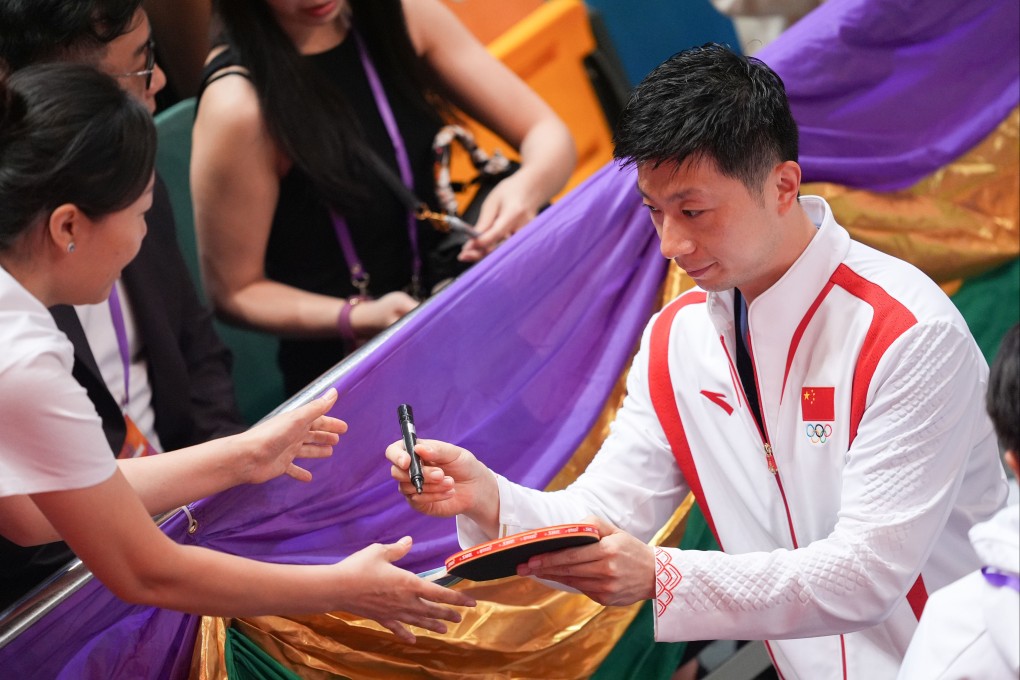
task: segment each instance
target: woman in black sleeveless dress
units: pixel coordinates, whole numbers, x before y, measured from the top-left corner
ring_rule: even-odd
[[[426,256],[439,237],[428,224],[414,220],[368,159],[372,153],[419,198],[435,207],[432,138],[456,106],[492,129],[520,151],[522,166],[491,193],[476,224],[482,236],[469,242],[460,255],[466,261],[476,261],[528,221],[564,185],[575,164],[574,147],[566,127],[535,93],[486,51],[439,0],[331,0],[310,5],[296,0],[220,0],[216,6],[225,30],[225,44],[212,52],[194,127],[192,185],[205,282],[219,313],[234,322],[282,336],[279,360],[288,391],[296,391],[320,375],[351,350],[415,307],[415,296],[436,282]]]

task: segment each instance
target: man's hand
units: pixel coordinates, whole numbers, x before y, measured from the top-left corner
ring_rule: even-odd
[[[561,583],[581,592],[602,605],[627,605],[641,600],[654,598],[655,592],[655,557],[653,548],[604,520],[589,516],[582,522],[597,525],[602,539],[594,544],[538,555],[518,567],[517,573],[521,576],[532,576]]]
[[[424,483],[422,493],[418,495],[409,477],[410,456],[404,449],[402,440],[395,443],[386,448],[385,456],[391,463],[391,474],[398,483],[398,490],[410,503],[412,507],[423,514],[445,517],[463,514],[475,521],[486,531],[494,535],[498,527],[499,497],[498,486],[494,474],[468,450],[437,440],[419,440],[414,449],[423,462]]]
[[[411,537],[404,537],[398,542],[386,545],[373,544],[355,553],[336,565],[342,575],[340,599],[344,610],[376,621],[394,633],[398,639],[408,643],[415,643],[415,637],[404,625],[411,625],[438,633],[446,633],[446,626],[443,621],[459,622],[461,618],[457,612],[441,605],[475,606],[475,601],[465,594],[426,581],[392,564],[406,555],[412,546]]]

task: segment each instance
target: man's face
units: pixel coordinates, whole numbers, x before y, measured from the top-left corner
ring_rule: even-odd
[[[703,289],[714,292],[737,288],[749,301],[771,286],[784,272],[790,261],[788,254],[781,252],[783,241],[776,194],[772,187],[774,171],[765,182],[760,195],[753,193],[740,181],[720,173],[714,160],[695,161],[687,160],[679,167],[674,163],[665,163],[656,168],[647,163],[638,166],[638,186],[661,241],[660,248],[663,255],[673,260]]]
[[[151,28],[145,11],[139,9],[131,23],[131,29],[107,44],[105,54],[98,65],[102,71],[115,77],[123,89],[145,104],[151,113],[156,111],[155,95],[167,84],[165,74],[152,60]],[[150,62],[152,66],[151,82],[144,72]]]

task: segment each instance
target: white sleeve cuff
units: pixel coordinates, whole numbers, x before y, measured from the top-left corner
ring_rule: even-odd
[[[683,578],[675,558],[679,555],[680,550],[656,547],[654,552],[656,565],[655,570],[654,627],[654,636],[656,641],[669,640],[670,636],[666,635],[664,630],[660,635],[660,621],[669,611],[670,605],[674,602],[675,592]]]
[[[524,530],[519,525],[514,510],[515,502],[514,485],[499,474],[493,473],[496,477],[500,504],[499,517],[499,536],[488,535],[476,522],[462,515],[456,517],[458,541],[461,547],[465,549],[495,538],[504,536]]]

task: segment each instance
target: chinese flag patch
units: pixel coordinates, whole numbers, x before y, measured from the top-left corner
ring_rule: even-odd
[[[809,422],[826,421],[834,421],[834,387],[803,387],[801,400],[802,414],[802,419]]]

